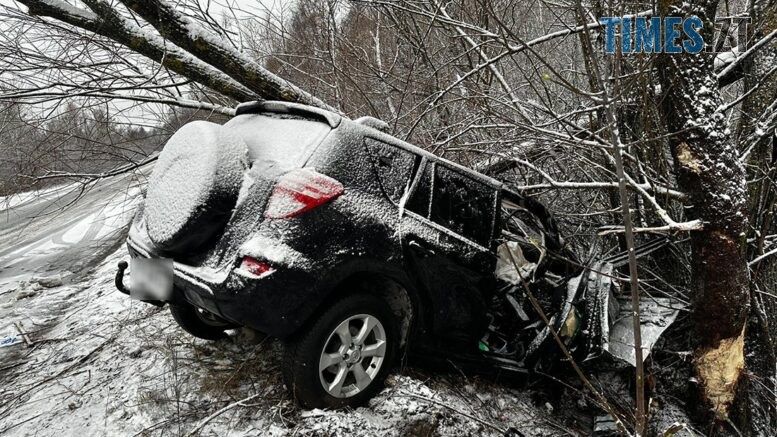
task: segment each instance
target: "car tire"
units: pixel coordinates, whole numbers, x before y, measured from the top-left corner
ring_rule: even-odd
[[[237,328],[236,326],[204,310],[199,309],[187,302],[177,302],[179,303],[169,305],[173,318],[183,330],[195,337],[207,340],[219,340],[227,337],[225,330]]]
[[[296,400],[303,406],[309,408],[328,408],[355,407],[366,402],[383,388],[385,379],[391,367],[398,350],[399,334],[396,318],[385,301],[376,296],[365,294],[354,294],[341,299],[331,305],[300,333],[285,344],[283,364],[284,382]],[[353,345],[344,343],[349,337]]]

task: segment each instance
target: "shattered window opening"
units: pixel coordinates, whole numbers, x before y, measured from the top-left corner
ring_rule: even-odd
[[[421,179],[408,201],[406,208],[459,235],[483,247],[490,247],[491,240],[495,218],[495,205],[497,192],[493,189],[448,167],[433,162],[425,166]]]
[[[409,198],[406,205],[406,209],[423,217],[428,219],[431,206],[430,204],[432,175],[434,170],[435,162],[426,162],[426,163],[421,171],[422,173],[419,180]]]
[[[431,220],[483,246],[488,248],[494,219],[494,202],[496,191],[472,179],[444,166],[435,166],[432,202],[430,214]]]
[[[409,188],[415,162],[420,159],[412,153],[386,143],[369,138],[365,138],[364,142],[371,160],[382,190],[385,194],[393,203],[398,205],[404,192]]]

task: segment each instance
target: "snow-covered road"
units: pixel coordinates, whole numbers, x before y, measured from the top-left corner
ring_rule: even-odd
[[[98,182],[85,191],[72,185],[0,200],[0,339],[9,345],[0,347],[0,435],[81,436],[104,435],[205,435],[223,436],[262,435],[499,435],[512,426],[526,435],[570,435],[570,429],[559,425],[542,400],[537,408],[531,398],[535,393],[459,375],[433,375],[420,370],[402,369],[390,377],[387,389],[365,407],[352,411],[305,411],[297,408],[280,381],[279,343],[239,330],[230,339],[214,343],[192,339],[177,327],[167,311],[133,301],[113,290],[113,277],[117,261],[128,258],[122,243],[145,177],[141,175],[126,175]],[[28,335],[29,346],[18,333],[16,326]],[[251,402],[234,404],[252,396]]]
[[[55,274],[62,275],[67,280],[94,265],[95,261],[104,258],[107,253],[115,249],[132,215],[143,181],[133,174],[129,174],[88,185],[76,184],[63,185],[39,192],[25,193],[0,200],[0,291],[11,281],[23,277]]]

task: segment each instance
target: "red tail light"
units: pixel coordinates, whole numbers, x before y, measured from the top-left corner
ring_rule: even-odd
[[[274,189],[270,198],[264,215],[269,218],[290,218],[311,210],[337,198],[345,191],[342,184],[334,179],[310,169],[303,168],[289,173],[281,177]]]
[[[275,270],[268,262],[261,261],[249,256],[245,256],[242,260],[240,267],[239,268],[256,276],[261,276],[265,274],[273,272]]]

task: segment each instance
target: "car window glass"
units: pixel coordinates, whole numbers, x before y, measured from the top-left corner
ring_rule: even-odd
[[[394,146],[375,140],[367,138],[364,143],[366,147],[378,179],[383,190],[392,202],[398,204],[401,198],[409,184],[416,156],[410,152]]]
[[[434,166],[434,163],[427,162],[423,170],[423,173],[417,185],[408,200],[405,206],[407,210],[415,213],[427,218],[429,217],[430,205],[431,183],[432,179],[431,177]]]
[[[429,219],[481,245],[489,246],[494,219],[495,198],[496,194],[495,190],[477,181],[439,164],[436,168],[433,185],[433,198]]]

